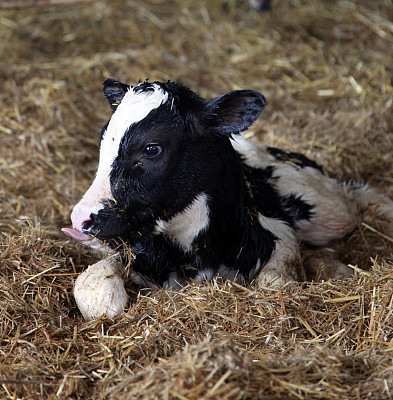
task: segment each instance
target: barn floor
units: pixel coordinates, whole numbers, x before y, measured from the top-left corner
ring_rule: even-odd
[[[300,284],[293,288],[257,290],[223,282],[190,286],[178,291],[134,292],[131,308],[116,319],[84,323],[72,296],[73,280],[99,256],[69,240],[59,230],[70,225],[70,210],[88,187],[96,170],[99,130],[111,114],[100,87],[107,76],[134,84],[140,79],[179,81],[208,98],[237,88],[251,88],[263,92],[269,104],[249,133],[250,139],[301,152],[323,164],[329,174],[343,180],[365,181],[393,198],[393,5],[392,0],[291,0],[273,1],[273,11],[261,14],[249,9],[246,0],[173,0],[170,4],[159,0],[69,1],[62,4],[10,8],[11,1],[0,2],[0,399],[393,399],[393,239],[381,233],[377,224],[360,224],[357,230],[338,246],[342,258],[356,269],[353,279]]]

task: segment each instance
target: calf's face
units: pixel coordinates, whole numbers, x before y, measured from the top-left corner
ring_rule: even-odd
[[[199,214],[194,234],[208,226],[208,209],[209,187],[217,185],[217,180],[223,175],[222,166],[223,153],[232,151],[228,137],[244,130],[257,118],[265,104],[263,96],[256,91],[234,91],[207,102],[185,87],[169,82],[142,83],[134,87],[110,79],[104,82],[104,92],[114,112],[110,120],[101,132],[99,165],[94,181],[81,200],[74,208],[71,217],[73,229],[63,228],[64,233],[93,247],[101,248],[104,241],[114,248],[124,242],[132,246],[144,237],[162,232],[166,223],[178,215],[185,215],[185,210],[192,208]]]

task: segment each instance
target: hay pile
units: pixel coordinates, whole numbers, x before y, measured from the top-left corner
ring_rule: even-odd
[[[324,164],[328,173],[340,179],[366,181],[393,197],[393,84],[393,5],[391,0],[360,1],[327,1],[285,0],[273,3],[273,12],[260,14],[249,10],[247,1],[176,1],[94,1],[15,9],[8,7],[0,10],[0,399],[273,399],[389,399],[393,397],[393,304],[392,239],[381,235],[377,226],[362,225],[339,247],[343,259],[357,268],[353,280],[298,284],[295,290],[258,290],[225,282],[190,286],[178,291],[134,292],[131,308],[113,321],[84,322],[77,309],[71,292],[76,275],[100,256],[62,237],[60,228],[69,224],[70,210],[89,185],[96,168],[99,130],[111,113],[101,91],[102,81],[108,76],[132,83],[144,78],[180,81],[208,98],[236,88],[253,88],[265,94],[269,104],[250,134],[254,140],[302,152]]]

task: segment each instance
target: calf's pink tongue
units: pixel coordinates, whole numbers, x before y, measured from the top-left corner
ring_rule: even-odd
[[[69,228],[62,228],[61,230],[67,235],[77,240],[82,241],[87,241],[91,239],[90,236],[83,233],[77,230]]]

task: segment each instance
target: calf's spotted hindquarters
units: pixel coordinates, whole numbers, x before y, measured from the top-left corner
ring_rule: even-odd
[[[252,144],[240,135],[257,119],[265,105],[265,98],[254,90],[237,90],[206,101],[184,86],[171,82],[143,82],[133,87],[109,78],[104,83],[104,92],[113,111],[112,116],[101,132],[99,165],[95,179],[81,200],[74,208],[71,216],[73,228],[62,229],[66,234],[93,247],[114,253],[110,258],[93,265],[78,278],[74,291],[77,303],[86,319],[96,318],[101,315],[114,316],[127,306],[128,300],[121,274],[130,261],[133,280],[140,285],[152,287],[178,287],[192,281],[202,282],[218,276],[244,283],[255,281],[256,285],[279,284],[306,278],[299,250],[299,245],[324,247],[333,239],[342,238],[354,229],[364,207],[373,207],[384,221],[387,233],[392,232],[393,204],[391,200],[366,187],[341,184],[325,175],[319,165],[300,154]],[[322,264],[337,275],[346,276],[349,269],[337,260],[329,263],[319,252],[315,257],[312,252],[307,257],[308,271]]]

